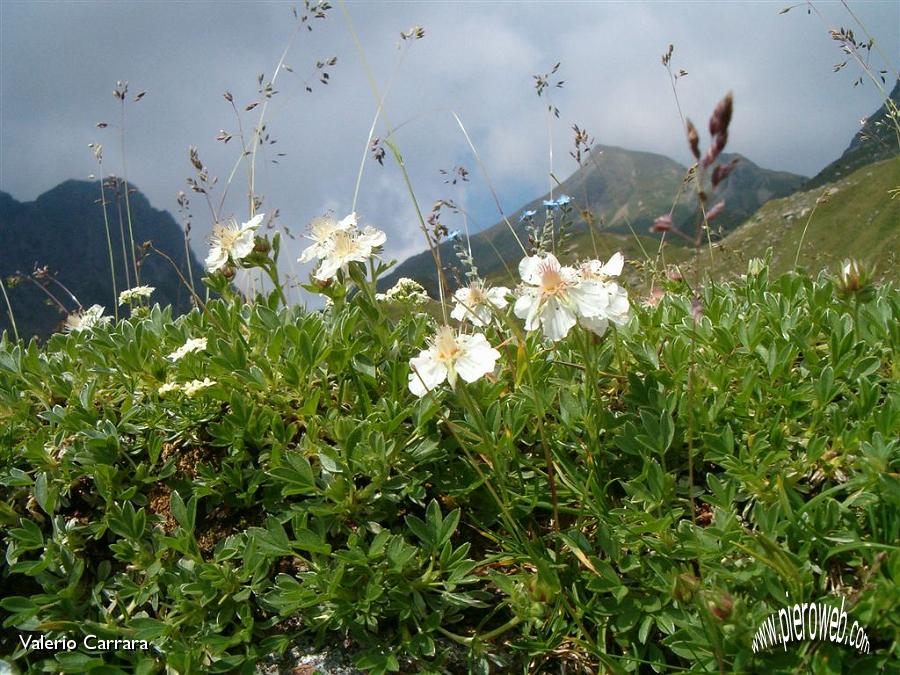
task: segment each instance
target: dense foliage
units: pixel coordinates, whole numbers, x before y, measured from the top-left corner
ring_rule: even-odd
[[[5,618],[0,647],[24,669],[76,672],[250,672],[262,655],[283,649],[297,630],[328,639],[347,634],[363,647],[358,666],[376,672],[396,670],[404,658],[425,672],[441,672],[448,639],[465,645],[474,672],[606,672],[668,671],[873,672],[897,664],[900,617],[900,365],[900,294],[890,286],[848,296],[831,279],[788,275],[770,281],[764,269],[737,281],[705,288],[700,318],[688,292],[673,287],[655,306],[635,307],[630,324],[601,338],[579,329],[553,345],[508,323],[484,331],[502,355],[492,376],[416,398],[408,391],[409,363],[436,327],[426,313],[387,310],[371,291],[340,296],[322,313],[276,308],[275,297],[249,304],[224,299],[176,319],[159,306],[115,325],[53,336],[45,347],[0,341],[0,528],[7,543],[0,587]],[[871,654],[824,642],[805,642],[754,654],[750,642],[764,617],[794,602],[842,600],[871,640]],[[17,636],[25,631],[148,640],[148,652],[32,652],[22,649]],[[196,382],[186,390],[161,385]]]

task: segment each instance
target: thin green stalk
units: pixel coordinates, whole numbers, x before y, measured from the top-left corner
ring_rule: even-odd
[[[122,216],[121,201],[118,196],[119,188],[119,184],[117,176],[112,178],[116,181],[116,202],[120,234],[120,240],[122,248],[123,258],[123,264],[125,272],[126,282],[126,286],[130,288],[131,286],[130,275],[128,263],[128,256],[126,248],[126,244],[124,228],[124,221]]]
[[[133,232],[132,217],[130,206],[129,188],[127,176],[127,170],[125,146],[125,96],[123,95],[120,100],[121,101],[120,134],[120,148],[122,157],[123,181],[125,197],[126,212],[131,250],[131,259],[134,267],[135,285],[140,285],[140,279],[139,268],[135,254],[135,248]]]
[[[389,137],[394,133],[383,105],[383,98],[380,94],[371,68],[351,17],[343,2],[338,2],[341,10],[358,52],[377,105],[382,112],[387,128],[385,144],[390,150],[399,167],[416,213],[420,228],[425,236],[427,245],[435,263],[438,280],[438,289],[444,324],[449,323],[444,287],[446,281],[443,272],[439,248],[429,235],[427,225],[420,208],[401,154],[397,146]]]
[[[258,122],[254,132],[253,142],[253,147],[251,152],[250,173],[249,198],[249,209],[250,217],[255,216],[255,203],[254,199],[255,191],[255,163],[257,151],[260,144],[264,119],[271,98],[266,98],[262,105]],[[304,24],[298,22],[277,64],[272,78],[269,84],[274,85],[282,69],[286,57],[298,32]]]
[[[484,472],[459,434],[455,423],[445,417],[445,424],[483,483],[491,494],[498,506],[505,524],[510,533],[524,544],[525,538],[516,520],[512,517],[507,500],[503,499]],[[481,434],[486,438],[488,437],[486,430],[482,429],[483,423],[479,416],[481,412],[461,386],[454,391],[464,408],[471,411]]]
[[[440,626],[436,629],[449,639],[463,646],[470,646],[476,639],[479,641],[488,641],[512,629],[524,620],[515,616],[501,626],[481,635],[470,637],[462,637]]]
[[[484,164],[466,129],[458,115],[454,112],[450,111],[460,128],[481,170],[501,217],[507,225],[521,249],[523,254],[527,256],[527,252],[500,204],[499,198]]]
[[[816,202],[811,212],[810,213],[803,230],[798,245],[793,266],[794,270],[797,268],[802,247],[808,228],[818,207],[820,197]],[[824,195],[827,190],[822,194]]]
[[[56,285],[66,293],[76,306],[80,309],[84,308],[75,295],[64,285],[60,282],[53,276],[48,276],[48,280]]]
[[[2,292],[7,308],[8,316],[9,316],[15,339],[18,343],[19,339],[19,336],[13,311],[1,276],[0,279],[0,292]]]
[[[116,280],[114,259],[107,208],[107,203],[105,197],[105,191],[103,181],[102,160],[100,160],[99,166],[101,201],[110,264],[111,278],[113,297],[113,304],[115,321],[118,322],[118,296],[116,284]]]
[[[384,102],[390,91],[393,83],[405,56],[408,52],[408,49],[404,49],[387,85],[384,94],[379,100],[376,109],[363,151],[360,163],[352,201],[351,211],[355,213],[360,187],[364,172],[366,161],[378,120],[384,108]]]
[[[278,277],[277,268],[275,261],[270,261],[270,264],[265,266],[265,270],[278,292],[284,307],[288,307],[288,302]]]
[[[195,283],[194,281],[192,269],[188,232],[185,230],[183,239],[185,251],[185,263],[187,267],[191,294],[196,297]]]
[[[67,307],[45,286],[29,275],[24,275],[18,274],[18,277],[29,281],[39,288],[43,292],[44,292],[63,314],[67,315],[70,313]]]
[[[220,324],[215,320],[208,308],[206,303],[202,301],[194,290],[187,282],[174,260],[168,255],[151,244],[150,250],[158,254],[169,262],[181,282],[189,289],[197,305],[206,316],[220,329],[224,330]],[[207,301],[208,299],[208,289],[207,287]]]

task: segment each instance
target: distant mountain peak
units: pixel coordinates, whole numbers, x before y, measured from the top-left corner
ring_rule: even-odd
[[[839,158],[827,166],[808,182],[803,188],[808,190],[834,181],[853,172],[863,166],[896,156],[900,153],[899,141],[894,121],[891,117],[886,100],[872,115],[867,118],[860,129],[853,137],[848,146]],[[895,107],[900,105],[900,79],[898,79],[889,96]]]
[[[587,231],[582,209],[588,209],[596,219],[597,227],[606,234],[650,236],[650,227],[657,217],[672,210],[675,197],[680,194],[688,168],[665,156],[645,151],[635,151],[615,146],[595,145],[593,151],[577,170],[553,190],[554,196],[566,194],[574,201],[572,233]],[[715,196],[725,199],[727,206],[715,225],[726,231],[738,226],[766,200],[789,194],[806,181],[805,177],[789,173],[765,170],[743,156],[728,154],[722,160],[739,159],[738,165]],[[514,268],[521,254],[521,249],[503,221],[472,236],[472,247],[476,265],[483,276],[488,277],[510,265]],[[412,278],[423,284],[431,293],[436,294],[437,276],[430,253],[426,251],[406,260],[380,281],[379,286],[387,288],[403,276]],[[550,196],[544,193],[507,215],[522,242],[528,238],[524,227],[519,218],[526,211],[536,211],[539,222],[543,222],[543,201]],[[692,226],[696,205],[683,197],[674,209],[673,217],[676,227]],[[456,257],[450,244],[442,243],[441,259],[455,267]]]
[[[29,275],[36,267],[46,266],[51,274],[71,291],[84,307],[100,303],[110,314],[117,303],[116,293],[137,284],[133,271],[126,277],[126,257],[130,271],[133,267],[128,253],[129,231],[133,232],[136,248],[148,240],[180,264],[182,274],[188,277],[188,264],[196,281],[205,273],[193,253],[186,259],[182,229],[169,213],[153,208],[142,193],[129,183],[131,228],[119,218],[124,209],[117,209],[116,198],[122,199],[123,189],[105,189],[108,222],[116,275],[115,294],[113,289],[100,182],[72,179],[63,182],[29,202],[20,203],[6,193],[0,192],[0,276]],[[26,280],[8,291],[20,336],[26,339],[33,335],[45,336],[55,330],[63,316],[59,309],[44,302],[49,298],[34,284]],[[140,262],[140,282],[156,288],[151,300],[162,305],[172,305],[176,313],[190,310],[190,294],[168,262],[152,252]],[[0,331],[11,328],[5,306],[0,311]],[[67,296],[63,296],[68,312],[75,309]]]

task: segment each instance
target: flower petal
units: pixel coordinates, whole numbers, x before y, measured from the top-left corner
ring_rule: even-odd
[[[383,245],[386,241],[386,236],[385,232],[370,226],[366,226],[358,237],[357,240],[361,246],[371,248]],[[366,257],[371,253],[367,250]]]
[[[546,303],[540,315],[541,325],[545,336],[553,341],[557,341],[565,337],[576,322],[576,317],[574,312],[568,307],[564,305],[555,297],[551,297]]]
[[[228,260],[228,255],[220,246],[214,246],[211,249],[205,262],[205,266],[209,272],[214,272],[225,266]]]
[[[619,276],[623,270],[624,262],[624,255],[620,252],[616,252],[600,269],[600,274],[610,277]]]
[[[237,262],[245,258],[252,253],[255,245],[254,236],[254,231],[248,229],[241,234],[235,241],[230,251],[232,259]]]
[[[486,294],[489,302],[499,309],[505,308],[508,304],[506,297],[510,292],[507,287],[500,286],[488,290]]]
[[[582,326],[601,336],[607,331],[609,320],[606,316],[596,317],[587,317],[581,316],[578,320]]]
[[[242,224],[241,229],[243,231],[254,230],[259,227],[262,222],[264,218],[264,214],[257,214],[252,218],[248,221]]]
[[[315,278],[321,281],[326,281],[334,277],[339,269],[341,268],[341,261],[336,258],[329,257],[322,260],[314,275]]]
[[[530,256],[522,259],[519,264],[519,273],[523,282],[529,285],[536,286],[540,284],[541,278],[541,264],[544,260],[537,256]]]
[[[408,385],[411,392],[415,395],[420,397],[441,384],[447,378],[448,372],[444,364],[437,360],[432,350],[428,349],[421,352],[419,356],[410,360],[411,371],[408,378]]]
[[[572,301],[578,314],[585,317],[594,317],[602,315],[609,303],[609,294],[607,289],[603,283],[595,281],[582,281],[568,289],[568,296]]]
[[[461,355],[455,360],[455,370],[463,380],[470,383],[493,371],[497,361],[500,357],[500,353],[490,346],[483,334],[475,334],[473,335],[459,335],[457,340],[461,348]]]
[[[536,330],[538,326],[538,313],[539,301],[536,289],[526,289],[523,294],[516,301],[514,307],[514,312],[517,317],[525,321],[525,329],[528,331]]]

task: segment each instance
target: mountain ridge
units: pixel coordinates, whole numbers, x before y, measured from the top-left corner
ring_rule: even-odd
[[[675,197],[681,194],[689,169],[667,156],[645,151],[634,151],[616,146],[596,145],[578,169],[552,191],[555,196],[567,194],[579,208],[572,210],[573,232],[588,232],[583,209],[590,211],[600,224],[595,233],[650,236],[650,227],[658,216],[671,212],[675,229],[692,229],[696,214],[695,201],[686,195],[680,200]],[[765,170],[744,156],[723,153],[720,160],[725,163],[737,158],[737,165],[716,195],[716,199],[725,198],[726,209],[715,222],[716,229],[726,233],[739,225],[768,199],[790,194],[808,179],[790,172]],[[548,192],[522,205],[501,221],[471,236],[472,249],[476,264],[484,277],[492,276],[505,265],[515,266],[523,251],[510,231],[511,224],[521,242],[527,240],[524,224],[520,222],[523,212],[534,210],[539,223],[543,220],[543,201],[550,197]],[[378,283],[380,288],[388,288],[401,277],[411,277],[422,283],[434,298],[437,294],[437,276],[430,253],[425,251],[405,259]],[[451,271],[458,266],[451,242],[441,242],[440,247],[442,263]]]
[[[84,308],[99,303],[111,316],[117,299],[113,295],[107,239],[99,182],[69,179],[46,191],[31,201],[20,202],[6,192],[0,191],[0,274],[5,281],[14,276],[26,276],[43,267],[73,294]],[[188,264],[197,284],[204,271],[191,250],[186,264],[182,229],[167,211],[156,209],[135,186],[130,185],[129,196],[135,247],[139,247],[148,240],[178,263],[182,274],[188,278]],[[34,283],[20,278],[19,284],[6,287],[20,336],[26,340],[32,336],[45,337],[58,328],[65,315],[57,308],[46,304],[48,297]],[[167,260],[149,251],[140,263],[140,283],[156,287],[150,303],[171,304],[176,314],[191,309],[190,295]],[[123,188],[120,180],[115,191],[106,190],[109,230],[116,272],[116,293],[138,284],[131,272],[126,280],[122,238],[128,248],[129,237],[124,204],[117,204],[117,194],[122,195]],[[55,293],[71,313],[78,307],[69,296],[54,284]],[[5,302],[0,307],[0,331],[12,329]],[[123,223],[120,228],[118,205],[122,209]]]

